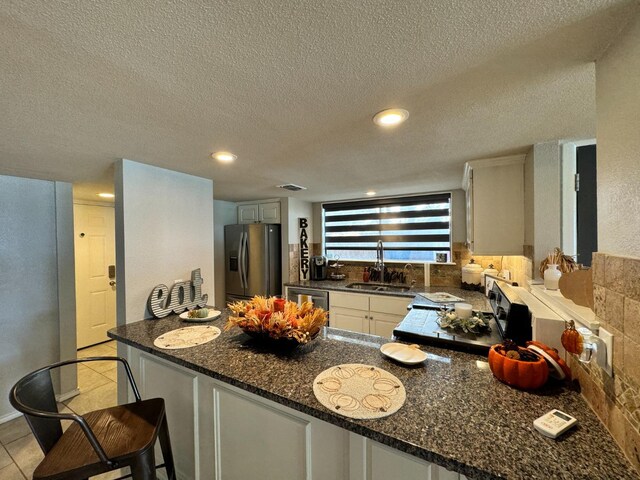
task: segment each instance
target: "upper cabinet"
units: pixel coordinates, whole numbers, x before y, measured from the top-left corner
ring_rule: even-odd
[[[281,224],[280,201],[266,201],[247,204],[238,204],[238,222],[242,224],[255,223],[260,223]]]
[[[467,222],[467,243],[470,250],[477,255],[522,255],[524,240],[524,168],[525,154],[467,162],[462,185],[466,192]]]

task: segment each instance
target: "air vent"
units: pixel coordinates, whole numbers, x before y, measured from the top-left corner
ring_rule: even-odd
[[[305,190],[308,188],[294,184],[284,184],[282,185],[277,185],[277,187],[291,191],[296,191]]]

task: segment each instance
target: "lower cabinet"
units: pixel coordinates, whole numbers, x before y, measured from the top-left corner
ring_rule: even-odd
[[[171,440],[178,480],[240,480],[258,478],[265,480],[325,480],[387,480],[392,477],[406,480],[462,480],[463,476],[299,412],[128,346],[127,355],[143,398],[161,397],[165,399]],[[160,463],[161,453],[156,448],[156,463]],[[164,470],[159,470],[159,477],[164,478]]]
[[[330,296],[330,323],[332,327],[364,333],[368,333],[385,337],[391,337],[394,329],[399,322],[406,316],[407,308],[411,301],[409,297],[397,297],[377,295],[355,294],[331,291]]]

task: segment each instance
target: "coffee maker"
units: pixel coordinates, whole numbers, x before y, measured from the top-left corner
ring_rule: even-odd
[[[321,255],[319,256],[311,256],[311,280],[327,280],[327,258]]]

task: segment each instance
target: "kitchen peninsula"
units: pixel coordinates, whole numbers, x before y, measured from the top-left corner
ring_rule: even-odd
[[[108,335],[122,343],[144,397],[163,396],[167,402],[168,418],[178,469],[183,478],[253,478],[380,479],[384,478],[495,479],[603,478],[632,479],[640,478],[573,385],[551,384],[534,394],[515,390],[495,380],[481,356],[424,346],[429,358],[421,365],[409,368],[384,358],[378,350],[385,338],[328,328],[313,343],[290,352],[276,352],[259,344],[237,329],[226,331],[209,343],[181,350],[164,350],[154,346],[154,339],[169,331],[186,326],[176,315],[159,320],[145,320],[111,329]],[[408,394],[404,406],[392,416],[374,420],[350,420],[323,407],[313,395],[313,380],[321,371],[340,363],[363,363],[385,369],[400,379]],[[578,426],[557,440],[547,439],[534,430],[532,420],[556,407],[578,418]],[[228,314],[208,324],[222,328]]]

